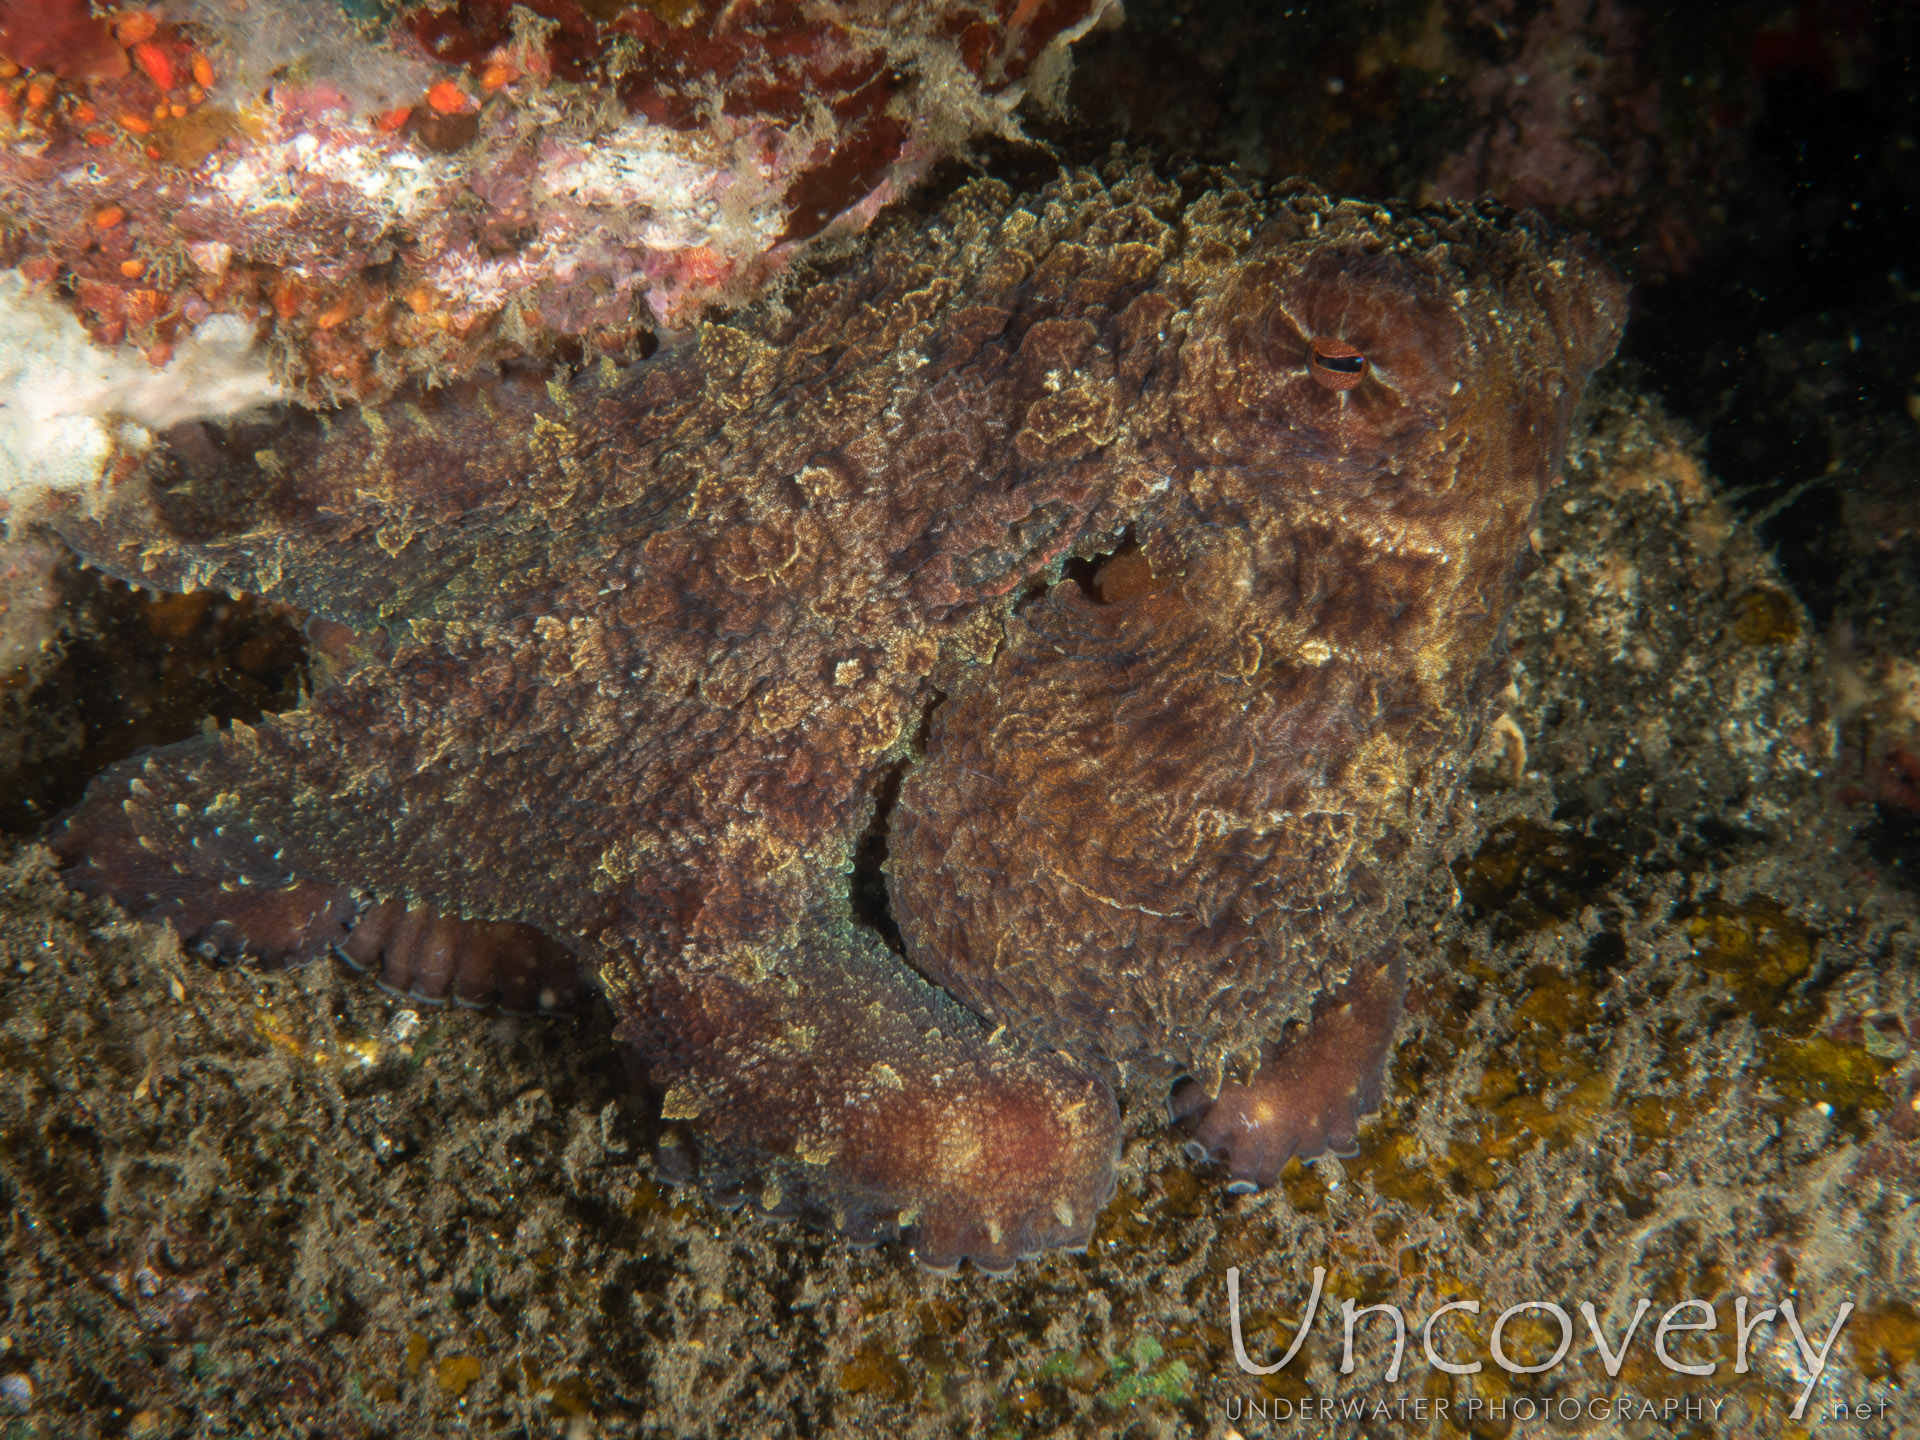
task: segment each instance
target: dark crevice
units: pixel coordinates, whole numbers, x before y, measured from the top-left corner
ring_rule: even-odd
[[[929,750],[931,731],[934,714],[947,697],[947,692],[937,686],[930,686],[923,702],[921,714],[911,741],[911,757],[916,760],[925,757]]]
[[[890,825],[907,769],[926,753],[934,711],[947,696],[939,687],[929,687],[909,753],[885,769],[877,779],[874,813],[856,848],[849,889],[850,912],[855,923],[873,930],[895,954],[907,959],[905,940],[892,911],[886,869]]]
[[[1064,563],[1062,571],[1062,582],[1075,584],[1089,601],[1097,604],[1101,602],[1097,584],[1097,577],[1100,567],[1109,557],[1104,555],[1085,558],[1071,557]]]
[[[60,565],[48,583],[59,598],[57,654],[0,682],[0,717],[17,737],[12,754],[0,759],[0,834],[22,837],[39,832],[51,818],[79,800],[92,776],[144,748],[166,746],[200,733],[208,716],[224,728],[237,719],[256,725],[266,715],[293,708],[311,683],[301,614],[283,604],[210,592],[153,595],[69,561]]]
[[[905,958],[905,942],[892,912],[885,871],[889,823],[909,760],[903,759],[888,767],[880,779],[873,816],[856,849],[850,889],[850,907],[854,921],[876,932],[892,951]]]
[[[1063,566],[1062,579],[1074,583],[1089,602],[1098,605],[1109,605],[1162,588],[1167,579],[1155,574],[1133,527],[1128,526],[1111,550],[1090,557],[1069,559]]]
[[[1049,581],[1043,575],[1029,582],[1016,599],[1011,609],[1011,615],[1019,615],[1045,596],[1051,588]]]
[[[1892,870],[1897,879],[1912,885],[1920,871],[1920,814],[1897,803],[1882,801],[1873,804],[1871,820],[1860,828],[1859,835],[1875,862]]]

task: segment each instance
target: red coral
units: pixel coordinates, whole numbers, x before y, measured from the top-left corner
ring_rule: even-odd
[[[285,381],[312,397],[378,398],[410,374],[440,374],[577,345],[618,354],[651,325],[679,330],[712,304],[740,302],[822,231],[853,232],[971,133],[992,127],[1043,49],[1073,35],[1112,0],[943,0],[925,7],[889,7],[863,0],[824,13],[784,0],[747,0],[718,9],[687,0],[616,6],[533,0],[534,25],[506,0],[406,7],[396,35],[375,38],[305,20],[335,7],[301,7],[294,80],[262,70],[251,22],[203,14],[185,31],[154,9],[122,9],[93,18],[82,0],[0,0],[0,47],[41,70],[0,91],[19,142],[0,147],[0,202],[17,226],[5,258],[63,286],[94,339],[166,356],[179,316],[223,312],[264,319],[287,357]],[[529,123],[531,92],[550,80],[577,84],[623,102],[635,119],[593,132]],[[205,49],[220,55],[228,91],[265,97],[244,118],[213,92],[223,78]],[[392,305],[353,295],[355,277],[378,267]],[[282,193],[271,207],[256,202],[266,176]],[[425,64],[420,48],[472,78]],[[184,251],[192,266],[155,263]],[[373,86],[361,71],[400,77]]]
[[[616,44],[638,42],[638,51],[608,77],[629,112],[674,129],[694,130],[707,124],[715,103],[725,117],[795,126],[822,103],[842,127],[820,146],[787,194],[791,212],[782,240],[807,238],[877,185],[905,151],[912,127],[888,108],[911,82],[912,57],[891,44],[897,34],[879,7],[854,5],[837,24],[794,0],[757,0],[724,6],[709,21],[698,2],[630,6],[603,23],[571,0],[537,0],[520,7],[503,0],[460,0],[459,5],[414,14],[409,23],[414,34],[435,58],[468,67],[487,82],[507,83],[500,57],[513,38],[513,11],[522,7],[553,23],[543,52],[555,78],[583,82],[597,80],[613,61]],[[950,0],[927,9],[926,29],[954,44],[966,69],[988,89],[997,89],[1023,79],[1046,46],[1099,8],[1087,0]]]
[[[0,0],[0,55],[24,68],[48,71],[63,79],[77,81],[116,79],[129,73],[130,63],[107,22],[91,15],[87,0]]]

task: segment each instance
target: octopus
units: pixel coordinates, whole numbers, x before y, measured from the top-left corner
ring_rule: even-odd
[[[138,756],[102,774],[51,837],[68,884],[169,924],[202,955],[291,965],[332,954],[417,1002],[548,1010],[596,979],[668,1123],[720,1198],[832,1226],[857,1245],[903,1237],[921,1265],[1003,1273],[1024,1257],[1083,1247],[1114,1188],[1120,1141],[1156,1109],[1235,1190],[1269,1185],[1290,1158],[1349,1152],[1378,1099],[1402,1004],[1406,915],[1453,833],[1475,738],[1507,674],[1503,631],[1582,388],[1618,342],[1624,287],[1587,246],[1535,217],[1484,206],[1405,211],[1327,197],[1307,184],[1182,186],[1121,159],[1024,196],[975,180],[934,213],[884,223],[869,248],[639,363],[456,383],[378,408],[275,412],[172,429],[103,502],[60,512],[55,527],[87,561],[150,589],[228,589],[282,601],[310,615],[312,692],[296,709]]]

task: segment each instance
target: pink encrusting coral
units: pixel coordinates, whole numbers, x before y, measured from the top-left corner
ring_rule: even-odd
[[[0,0],[0,214],[11,226],[0,260],[65,293],[97,341],[136,344],[157,364],[207,314],[232,313],[260,325],[282,379],[299,398],[367,400],[513,356],[633,351],[650,329],[684,329],[712,305],[746,299],[813,239],[858,229],[938,158],[989,132],[1013,132],[1012,106],[1062,73],[1064,49],[1112,7],[1112,0],[947,0],[919,7],[843,6],[830,15],[788,4],[593,6],[594,19],[566,0],[415,8],[379,34],[331,4],[191,0],[93,15],[83,0]]]

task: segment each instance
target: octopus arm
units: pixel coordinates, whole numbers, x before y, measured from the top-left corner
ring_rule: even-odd
[[[705,1180],[770,1214],[807,1214],[866,1244],[904,1234],[920,1264],[944,1272],[966,1258],[993,1274],[1051,1248],[1082,1248],[1114,1187],[1120,1123],[1112,1090],[1096,1072],[1056,1051],[1038,1049],[989,1032],[971,1012],[903,966],[876,938],[841,919],[816,914],[789,945],[721,952],[637,979],[624,997],[623,1037],[636,1045],[665,1098],[664,1115],[698,1135]]]
[[[1326,1152],[1348,1157],[1358,1152],[1358,1122],[1379,1106],[1386,1062],[1401,1010],[1405,966],[1395,943],[1358,968],[1350,980],[1322,997],[1314,1007],[1311,1023],[1262,1046],[1260,1067],[1249,1079],[1225,1083],[1211,1100],[1197,1081],[1182,1081],[1172,1096],[1172,1111],[1190,1131],[1189,1152],[1196,1159],[1223,1162],[1232,1192],[1246,1192],[1272,1184],[1291,1158],[1312,1159]]]
[[[65,500],[50,522],[84,558],[131,583],[162,590],[221,589],[279,599],[361,631],[473,622],[497,607],[501,594],[550,569],[554,554],[576,555],[593,537],[567,535],[566,524],[603,506],[609,487],[630,485],[631,468],[603,462],[622,387],[591,377],[568,387],[538,388],[504,381],[460,387],[383,406],[318,413],[284,407],[225,422],[189,422],[169,429],[102,505]],[[645,503],[644,484],[618,498]]]
[[[50,838],[74,887],[110,896],[137,914],[171,922],[186,944],[211,956],[297,963],[333,951],[360,968],[377,969],[388,987],[432,1002],[451,998],[521,1010],[557,1007],[574,990],[582,934],[602,922],[603,897],[590,888],[554,882],[556,867],[593,864],[577,852],[592,840],[568,805],[532,812],[513,798],[528,793],[521,770],[537,762],[527,750],[489,753],[461,734],[463,712],[479,702],[448,683],[428,703],[441,714],[439,725],[398,744],[395,734],[409,718],[392,712],[392,670],[378,663],[299,710],[200,737],[126,761],[104,772]],[[409,678],[425,685],[418,662]]]

